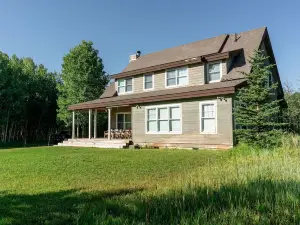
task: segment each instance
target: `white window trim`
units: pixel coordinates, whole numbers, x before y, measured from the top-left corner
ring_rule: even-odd
[[[118,95],[122,95],[131,94],[134,92],[134,77],[129,77],[127,78],[123,78],[119,79],[116,81],[117,85],[117,89]],[[132,91],[126,92],[126,91],[122,93],[119,92],[119,85],[118,81],[121,80],[126,80],[127,79],[132,79]],[[126,83],[125,85],[125,91],[126,89]]]
[[[154,80],[155,78],[153,77],[155,77],[154,74],[155,73],[151,73],[147,74],[144,74],[143,77],[143,91],[150,91],[154,90],[154,83],[155,85]],[[147,75],[152,75],[152,88],[146,89],[145,88],[145,76]]]
[[[184,67],[179,67],[166,70],[165,71],[165,88],[172,88],[181,87],[188,86],[189,84],[189,67],[187,66],[182,66]],[[183,85],[178,85],[178,84],[170,86],[167,86],[167,72],[173,70],[183,69],[184,68],[188,69],[187,70],[187,82],[188,80],[187,84]],[[177,82],[177,76],[176,78],[176,84]]]
[[[212,61],[214,62],[210,62],[206,64],[206,77],[205,75],[207,83],[211,83],[220,82],[222,78],[223,73],[222,69],[223,65],[223,62],[221,61]],[[220,79],[218,80],[213,81],[209,81],[209,78],[208,73],[209,75],[208,69],[210,64],[216,64],[219,63],[220,65]]]
[[[203,134],[211,134],[213,135],[218,134],[218,122],[217,124],[218,119],[217,104],[217,100],[210,100],[208,101],[201,101],[199,104],[199,110],[200,114],[199,112],[200,126],[200,133]],[[205,104],[214,104],[215,108],[215,121],[216,119],[215,124],[215,132],[211,133],[209,132],[203,132],[202,129],[202,109],[203,107],[201,106]]]
[[[118,115],[121,114],[131,114],[131,112],[117,112],[116,115],[116,129],[120,129],[118,127]],[[124,120],[123,124],[125,125],[125,117]],[[131,127],[132,125],[132,117],[131,119]]]
[[[182,134],[182,108],[181,104],[169,104],[167,105],[161,105],[149,106],[145,107],[145,134],[178,134]],[[168,108],[168,115],[169,113],[169,108],[174,107],[179,107],[180,111],[180,131],[162,132],[157,131],[155,132],[149,132],[147,128],[148,128],[148,124],[147,126],[148,120],[148,109],[151,109],[156,108],[156,121],[158,121],[158,112],[157,108],[163,108],[166,107]]]

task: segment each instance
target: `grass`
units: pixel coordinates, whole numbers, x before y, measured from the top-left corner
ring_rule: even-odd
[[[0,150],[0,224],[300,224],[300,149],[293,148],[264,151],[255,151],[243,146],[233,151],[215,151],[167,150],[111,150],[84,148],[43,147],[18,149]]]

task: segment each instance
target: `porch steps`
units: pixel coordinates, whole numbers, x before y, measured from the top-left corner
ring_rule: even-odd
[[[116,139],[112,140],[102,139],[68,139],[68,140],[61,142],[63,143],[58,143],[58,146],[62,146],[81,147],[87,147],[106,148],[118,148],[118,149],[126,147],[129,143],[129,140],[122,140]]]

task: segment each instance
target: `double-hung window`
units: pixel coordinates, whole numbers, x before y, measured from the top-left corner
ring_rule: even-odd
[[[146,116],[147,120],[146,127],[146,132],[149,133],[181,133],[181,109],[180,105],[169,105],[165,106],[161,106],[149,107],[146,110]]]
[[[207,83],[211,83],[220,81],[221,80],[222,72],[222,63],[220,62],[212,62],[207,64],[207,73],[206,80],[207,78]]]
[[[217,133],[217,116],[216,118],[217,112],[216,101],[211,101],[207,102],[201,102],[200,105],[200,129],[201,133],[204,133],[213,134]]]
[[[132,78],[127,78],[129,79],[122,79],[118,80],[118,93],[123,93],[132,92],[133,90]]]
[[[129,113],[117,113],[117,129],[131,129],[131,114]]]
[[[145,74],[144,77],[144,90],[150,90],[154,88],[154,83],[153,81],[154,77],[153,79],[154,75],[152,74]]]
[[[187,85],[188,83],[188,69],[187,67],[184,67],[175,69],[167,70],[166,73],[166,85],[167,87],[176,86],[180,86]]]

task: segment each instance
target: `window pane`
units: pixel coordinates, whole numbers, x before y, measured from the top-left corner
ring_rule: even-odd
[[[131,122],[131,114],[125,114],[125,122]]]
[[[208,64],[208,77],[209,81],[213,81],[220,80],[220,63],[216,63],[214,64]]]
[[[152,82],[152,75],[145,75],[145,82]]]
[[[211,73],[219,73],[220,71],[220,63],[217,63],[213,64],[209,64],[208,67],[208,72]]]
[[[181,68],[179,69],[178,70],[178,75],[179,77],[186,76],[187,76],[187,68]]]
[[[170,123],[170,131],[180,131],[181,127],[181,125],[180,120],[171,120]]]
[[[214,118],[215,116],[215,108],[214,104],[203,104],[202,107],[202,117],[207,118]]]
[[[131,129],[131,123],[125,123],[125,129]]]
[[[119,87],[118,90],[119,93],[124,93],[125,91],[125,87]]]
[[[117,119],[118,123],[124,122],[124,114],[117,114]]]
[[[176,85],[176,78],[170,78],[172,79],[167,79],[167,86],[172,86]]]
[[[132,90],[132,86],[130,85],[128,86],[126,86],[126,92],[131,92]]]
[[[148,124],[148,131],[152,132],[156,132],[157,130],[157,121],[149,121],[147,122]]]
[[[213,73],[209,74],[209,81],[215,81],[220,80],[220,73]]]
[[[152,82],[146,82],[145,85],[145,89],[151,89],[152,87]]]
[[[215,124],[215,119],[209,119],[203,118],[202,121],[202,132],[211,133],[215,133],[216,129]]]
[[[123,78],[122,80],[118,80],[118,86],[125,86],[125,80]]]
[[[170,110],[170,119],[180,119],[180,108],[178,107],[171,107]]]
[[[169,130],[169,124],[168,120],[161,120],[163,121],[158,121],[159,128],[157,129],[161,132],[168,132]]]
[[[158,111],[158,118],[161,119],[168,119],[168,109],[166,108],[159,108]]]
[[[176,70],[171,70],[173,71],[167,71],[167,79],[170,78],[176,78]]]
[[[118,121],[118,127],[116,128],[120,129],[124,129],[124,126],[123,128],[124,124],[123,122],[119,123]]]
[[[156,109],[148,109],[148,120],[156,120]]]
[[[126,87],[128,85],[132,85],[132,78],[128,79],[126,81]]]
[[[178,82],[178,85],[187,85],[188,84],[188,80],[187,76],[183,77],[179,77],[177,78]]]

